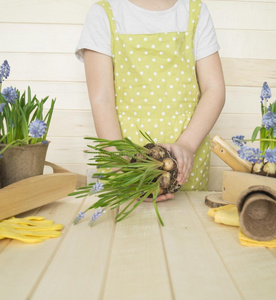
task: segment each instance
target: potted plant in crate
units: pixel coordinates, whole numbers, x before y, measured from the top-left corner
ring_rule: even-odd
[[[238,135],[233,137],[232,139],[235,144],[241,148],[238,151],[239,156],[243,159],[252,163],[252,173],[272,177],[276,177],[276,101],[269,103],[269,99],[271,98],[271,90],[265,81],[261,92],[261,106],[262,122],[261,126],[257,126],[253,131],[251,139],[246,140],[243,135]],[[249,147],[246,145],[248,141],[255,142],[259,142],[259,148]]]
[[[6,59],[0,68],[0,165],[1,187],[4,187],[14,182],[30,177],[42,174],[48,145],[47,136],[48,129],[51,121],[55,100],[52,100],[48,111],[44,117],[44,105],[49,97],[46,97],[40,100],[35,96],[32,96],[30,87],[21,94],[16,88],[11,87],[7,87],[2,90],[3,79],[7,79],[10,73],[10,67]]]

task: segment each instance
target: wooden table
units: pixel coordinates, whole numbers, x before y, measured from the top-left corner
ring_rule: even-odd
[[[178,192],[174,200],[160,203],[158,208],[166,226],[160,227],[152,203],[144,203],[122,222],[114,223],[115,211],[109,211],[90,228],[88,225],[89,215],[76,226],[72,225],[72,221],[78,212],[96,200],[94,196],[84,200],[67,197],[24,215],[41,215],[65,226],[61,237],[38,244],[26,244],[16,241],[4,240],[0,241],[0,300],[28,299],[51,300],[89,299],[132,300],[168,300],[173,299],[204,300],[213,299],[234,300],[238,299],[263,300],[276,299],[276,249],[256,248],[249,248],[241,246],[238,239],[238,228],[215,224],[213,219],[207,215],[208,208],[204,203],[205,192]]]

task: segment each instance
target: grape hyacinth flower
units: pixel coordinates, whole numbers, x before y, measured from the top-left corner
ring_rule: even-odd
[[[3,90],[2,95],[8,103],[13,104],[15,103],[15,101],[18,97],[18,95],[16,91],[16,88],[8,87]]]
[[[271,90],[266,81],[265,83],[264,81],[261,93],[261,96],[260,96],[262,100],[271,98]]]
[[[4,106],[5,108],[6,103],[1,103],[0,106],[0,113],[4,112],[3,111]]]
[[[272,149],[267,149],[265,155],[265,159],[270,163],[276,163],[276,148]]]
[[[96,193],[100,191],[104,188],[103,183],[99,182],[96,182],[91,189],[89,193],[89,195],[95,194]]]
[[[84,212],[80,212],[76,217],[73,222],[74,225],[76,225],[80,220],[84,218],[85,214]]]
[[[247,143],[246,142],[244,139],[245,136],[241,135],[237,135],[237,136],[232,137],[232,141],[233,141],[235,145],[240,146],[242,146]]]
[[[265,114],[264,113],[263,120],[263,125],[267,130],[274,127],[275,125],[276,127],[276,114],[271,111],[270,111]]]
[[[43,136],[46,132],[47,126],[45,122],[37,119],[37,120],[34,121],[30,123],[29,127],[29,131],[30,135],[34,138],[39,138]]]
[[[98,210],[96,209],[89,222],[89,226],[91,227],[96,220],[103,215],[106,211],[100,207],[99,206]]]
[[[10,67],[7,60],[6,59],[0,67],[0,85],[4,79],[3,78],[7,79],[10,73]]]
[[[241,158],[246,160],[252,163],[256,163],[260,161],[263,157],[263,155],[261,155],[261,153],[260,149],[256,148],[250,148],[246,146],[242,146],[237,152]]]

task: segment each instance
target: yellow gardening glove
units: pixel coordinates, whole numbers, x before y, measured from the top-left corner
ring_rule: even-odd
[[[267,241],[257,241],[249,238],[243,234],[241,230],[239,230],[239,238],[241,245],[246,246],[262,247],[275,248],[276,246],[276,239],[271,240]]]
[[[30,243],[37,243],[53,237],[59,237],[62,233],[59,231],[63,229],[63,225],[59,224],[55,224],[53,220],[46,220],[42,217],[32,216],[31,217],[19,218],[14,218],[14,217],[4,220],[0,221],[0,239],[9,238],[19,240],[23,242]]]
[[[210,208],[208,212],[208,215],[212,217],[214,217],[214,221],[218,223],[221,223],[227,225],[235,226],[239,226],[239,216],[238,214],[236,205],[229,204],[229,205],[222,206],[217,208]]]

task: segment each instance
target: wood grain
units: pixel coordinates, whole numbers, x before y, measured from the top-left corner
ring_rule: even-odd
[[[23,217],[33,215],[37,215],[64,225],[61,237],[48,240],[40,244],[24,244],[18,241],[0,240],[0,250],[3,245],[7,246],[1,251],[0,260],[0,264],[2,272],[0,272],[1,292],[1,298],[9,300],[16,299],[29,299],[33,289],[39,281],[41,276],[51,261],[67,232],[72,224],[72,221],[76,213],[78,213],[82,201],[77,201],[72,197],[67,197],[52,203],[44,206],[40,208],[18,216],[19,217]],[[39,299],[49,299],[47,293]],[[51,286],[56,286],[56,284],[52,284]]]
[[[46,204],[50,203],[68,195],[69,193],[73,192],[76,186],[77,176],[72,173],[61,173],[59,174],[49,174],[32,177],[25,179],[9,185],[1,189],[0,190],[0,220],[4,219]]]
[[[209,239],[204,227],[199,220],[185,193],[177,192],[174,200],[160,203],[159,209],[165,225],[162,229],[163,240],[168,262],[169,268],[175,299],[211,299],[242,299],[231,277],[228,273]],[[204,204],[204,196],[196,199]]]
[[[110,253],[112,248],[112,244],[115,225],[114,220],[115,210],[106,212],[101,219],[97,221],[92,228],[87,225],[91,214],[87,213],[86,217],[77,225],[68,224],[68,232],[64,238],[63,242],[57,250],[53,259],[49,261],[44,270],[43,276],[31,293],[31,299],[52,299],[54,300],[88,298],[94,300],[102,299],[103,286],[105,281],[106,272],[108,267]],[[96,199],[95,195],[86,199],[80,207],[78,212],[83,211],[94,203]],[[73,199],[75,203],[81,203],[81,199]]]
[[[143,203],[125,219],[117,224],[114,236],[114,240],[112,249],[103,297],[104,300],[122,299],[142,300],[162,299],[167,300],[174,299],[172,294],[167,266],[166,258],[163,246],[160,228],[152,203]]]
[[[276,261],[270,252],[265,247],[255,248],[250,248],[241,246],[238,239],[238,228],[214,223],[213,218],[206,216],[208,209],[202,200],[208,193],[201,192],[197,193],[188,193],[189,199],[209,238],[220,257],[242,298],[243,299],[257,300],[261,299],[274,300],[276,289],[275,283],[276,269]],[[267,259],[270,263],[266,263]],[[264,272],[260,270],[266,270]]]

